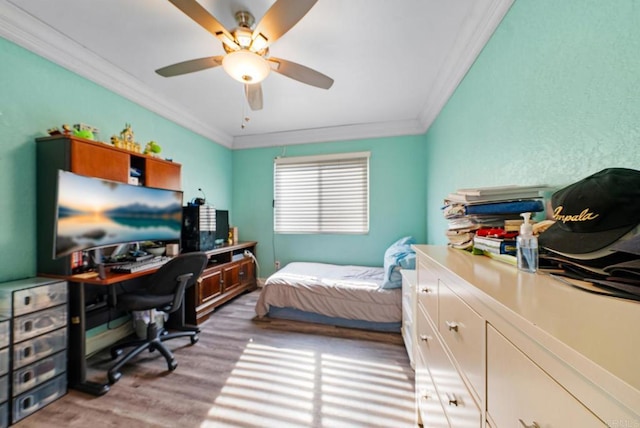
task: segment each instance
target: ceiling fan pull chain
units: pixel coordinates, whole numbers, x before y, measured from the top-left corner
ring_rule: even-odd
[[[243,89],[242,100],[242,110],[241,129],[245,129],[250,119],[247,115],[246,108],[248,101],[245,94]]]

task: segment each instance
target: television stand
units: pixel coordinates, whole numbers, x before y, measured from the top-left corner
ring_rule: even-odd
[[[185,293],[184,310],[185,323],[196,325],[200,325],[207,320],[217,307],[247,291],[255,290],[257,286],[256,266],[252,258],[244,255],[246,251],[250,251],[255,257],[257,242],[250,241],[236,244],[226,244],[204,252],[209,256],[209,263],[200,278],[193,286],[188,288]]]

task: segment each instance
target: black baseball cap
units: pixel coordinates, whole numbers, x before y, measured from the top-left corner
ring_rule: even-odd
[[[640,223],[640,171],[623,168],[608,168],[583,179],[552,194],[551,202],[555,223],[539,236],[539,245],[551,250],[565,253],[582,254],[599,250],[613,243],[631,230]]]

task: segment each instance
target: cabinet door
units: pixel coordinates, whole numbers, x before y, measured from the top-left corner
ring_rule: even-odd
[[[250,258],[244,258],[240,263],[239,272],[240,278],[240,285],[245,286],[253,285],[255,282],[255,272],[253,260]]]
[[[202,277],[202,281],[198,285],[198,304],[201,305],[218,296],[222,293],[222,269],[212,269],[210,270],[206,270]]]
[[[181,168],[180,164],[170,162],[161,160],[156,160],[147,158],[145,162],[145,181],[144,179],[145,186],[175,190],[181,190]]]
[[[224,292],[226,292],[240,286],[241,284],[240,267],[240,263],[233,263],[224,267]]]
[[[530,359],[489,324],[487,331],[487,406],[488,414],[497,427],[515,427],[536,426],[548,428],[561,427],[602,427],[607,426],[534,363]]]
[[[129,175],[129,156],[125,153],[114,150],[107,146],[101,147],[100,145],[73,140],[71,140],[71,160],[70,164],[71,172],[77,173],[83,175],[97,177],[127,183]]]

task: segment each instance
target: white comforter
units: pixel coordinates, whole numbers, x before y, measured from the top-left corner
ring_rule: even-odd
[[[381,289],[384,271],[382,267],[370,267],[301,262],[289,264],[268,278],[256,305],[256,312],[259,317],[267,315],[270,306],[287,307],[334,317],[379,322],[400,322],[402,314],[401,301],[401,289]]]

